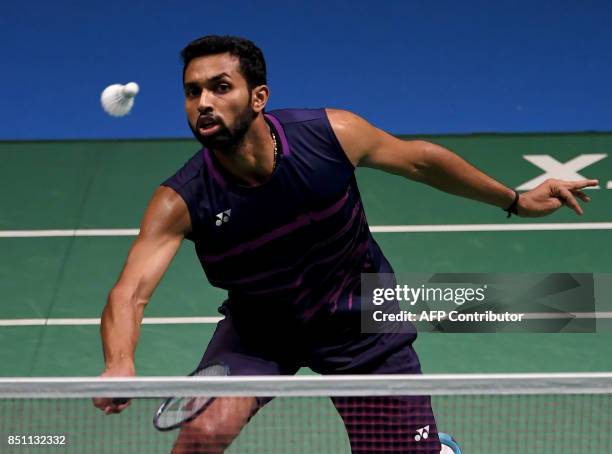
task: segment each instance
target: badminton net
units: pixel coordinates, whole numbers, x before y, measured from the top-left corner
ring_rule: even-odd
[[[72,378],[0,378],[0,453],[170,453],[178,431],[160,432],[153,427],[152,418],[165,397],[174,396],[214,396],[219,400],[224,397],[259,396],[260,408],[227,449],[228,453],[296,454],[377,453],[428,453],[436,438],[435,429],[452,435],[460,445],[463,453],[476,454],[555,453],[612,453],[612,373],[581,373],[577,374],[494,374],[441,375],[248,377],[149,377],[124,379]],[[119,415],[106,415],[94,407],[90,399],[94,397],[133,398],[131,406]],[[429,398],[436,420],[429,413]],[[207,409],[199,418],[207,418]]]

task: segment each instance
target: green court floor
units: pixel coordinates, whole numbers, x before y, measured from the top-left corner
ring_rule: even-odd
[[[20,142],[0,142],[0,176],[5,188],[0,195],[0,230],[137,228],[151,191],[197,150],[197,144],[190,140],[140,141]],[[88,318],[100,316],[107,294],[118,274],[133,236],[103,237],[0,238],[0,319],[61,318]],[[562,230],[558,231],[375,233],[376,238],[398,272],[422,271],[427,272],[612,272],[609,248],[612,238],[611,230]],[[422,334],[416,344],[425,372],[536,371],[575,371],[612,370],[612,355],[608,355],[612,336],[605,332],[593,334]],[[358,179],[371,226],[389,225],[602,222],[611,219],[612,193],[605,184],[612,175],[612,163],[608,157],[582,171],[585,176],[601,179],[603,188],[589,191],[593,199],[582,218],[566,209],[548,218],[534,220],[506,219],[501,210],[441,193],[431,188],[369,169],[358,170]],[[103,366],[97,326],[0,326],[0,376],[96,375]],[[581,154],[612,151],[612,134],[561,134],[557,135],[487,135],[432,137],[427,138],[454,150],[507,185],[517,186],[543,172],[521,156],[527,154],[549,154],[561,163]],[[146,311],[148,317],[217,316],[216,309],[225,293],[208,285],[190,243],[186,241]],[[210,324],[192,325],[145,325],[137,356],[138,372],[145,375],[184,374],[196,364],[215,326]]]

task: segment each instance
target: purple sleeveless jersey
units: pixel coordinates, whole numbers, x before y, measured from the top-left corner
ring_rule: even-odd
[[[212,285],[228,290],[229,298],[219,309],[225,316],[218,324],[199,365],[225,364],[232,375],[263,375],[294,374],[304,365],[321,374],[379,374],[420,373],[420,364],[412,345],[417,332],[363,333],[360,328],[361,273],[393,272],[370,233],[354,175],[354,168],[342,149],[323,109],[313,110],[278,110],[265,115],[280,141],[280,160],[270,179],[264,184],[254,187],[239,186],[223,169],[207,149],[200,150],[173,176],[163,183],[181,195],[189,209],[193,230],[188,238],[194,242],[199,259]],[[345,424],[353,453],[365,454],[373,452],[437,454],[441,451],[430,400],[426,395],[391,398],[334,398],[333,402]],[[414,437],[425,426],[429,432],[429,438]],[[271,399],[261,398],[259,404],[264,405]]]
[[[333,312],[359,312],[360,274],[364,272],[393,272],[370,233],[354,174],[354,168],[341,147],[332,129],[324,109],[308,110],[287,109],[270,112],[264,116],[279,138],[280,160],[270,179],[264,184],[254,187],[241,186],[227,174],[208,149],[200,150],[173,176],[163,183],[181,195],[189,209],[193,230],[189,237],[195,244],[198,257],[211,284],[229,291],[229,303],[237,307],[257,306],[260,311],[267,305],[282,307],[301,322]]]

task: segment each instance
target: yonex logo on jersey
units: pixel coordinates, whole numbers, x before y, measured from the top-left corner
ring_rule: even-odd
[[[414,437],[415,441],[419,441],[428,439],[430,427],[429,425],[425,426],[426,427],[421,428],[416,431],[417,433]]]
[[[228,209],[216,215],[217,220],[215,221],[216,226],[220,226],[224,223],[226,223],[229,221],[231,213],[231,209]]]

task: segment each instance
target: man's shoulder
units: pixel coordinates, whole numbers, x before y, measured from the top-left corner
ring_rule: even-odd
[[[267,112],[267,114],[277,118],[281,123],[286,124],[305,122],[326,118],[326,108],[287,108],[285,109],[278,109]]]
[[[330,122],[341,122],[345,123],[358,120],[363,120],[357,115],[349,110],[336,108],[324,107],[319,108],[294,108],[278,109],[267,112],[266,113],[276,118],[282,123],[288,124],[293,123],[305,122],[313,120],[326,120]]]
[[[205,151],[204,149],[199,150],[186,161],[183,166],[176,171],[171,177],[166,180],[167,183],[170,180],[177,180],[182,185],[197,177],[198,177],[204,166],[204,160],[203,155]]]

